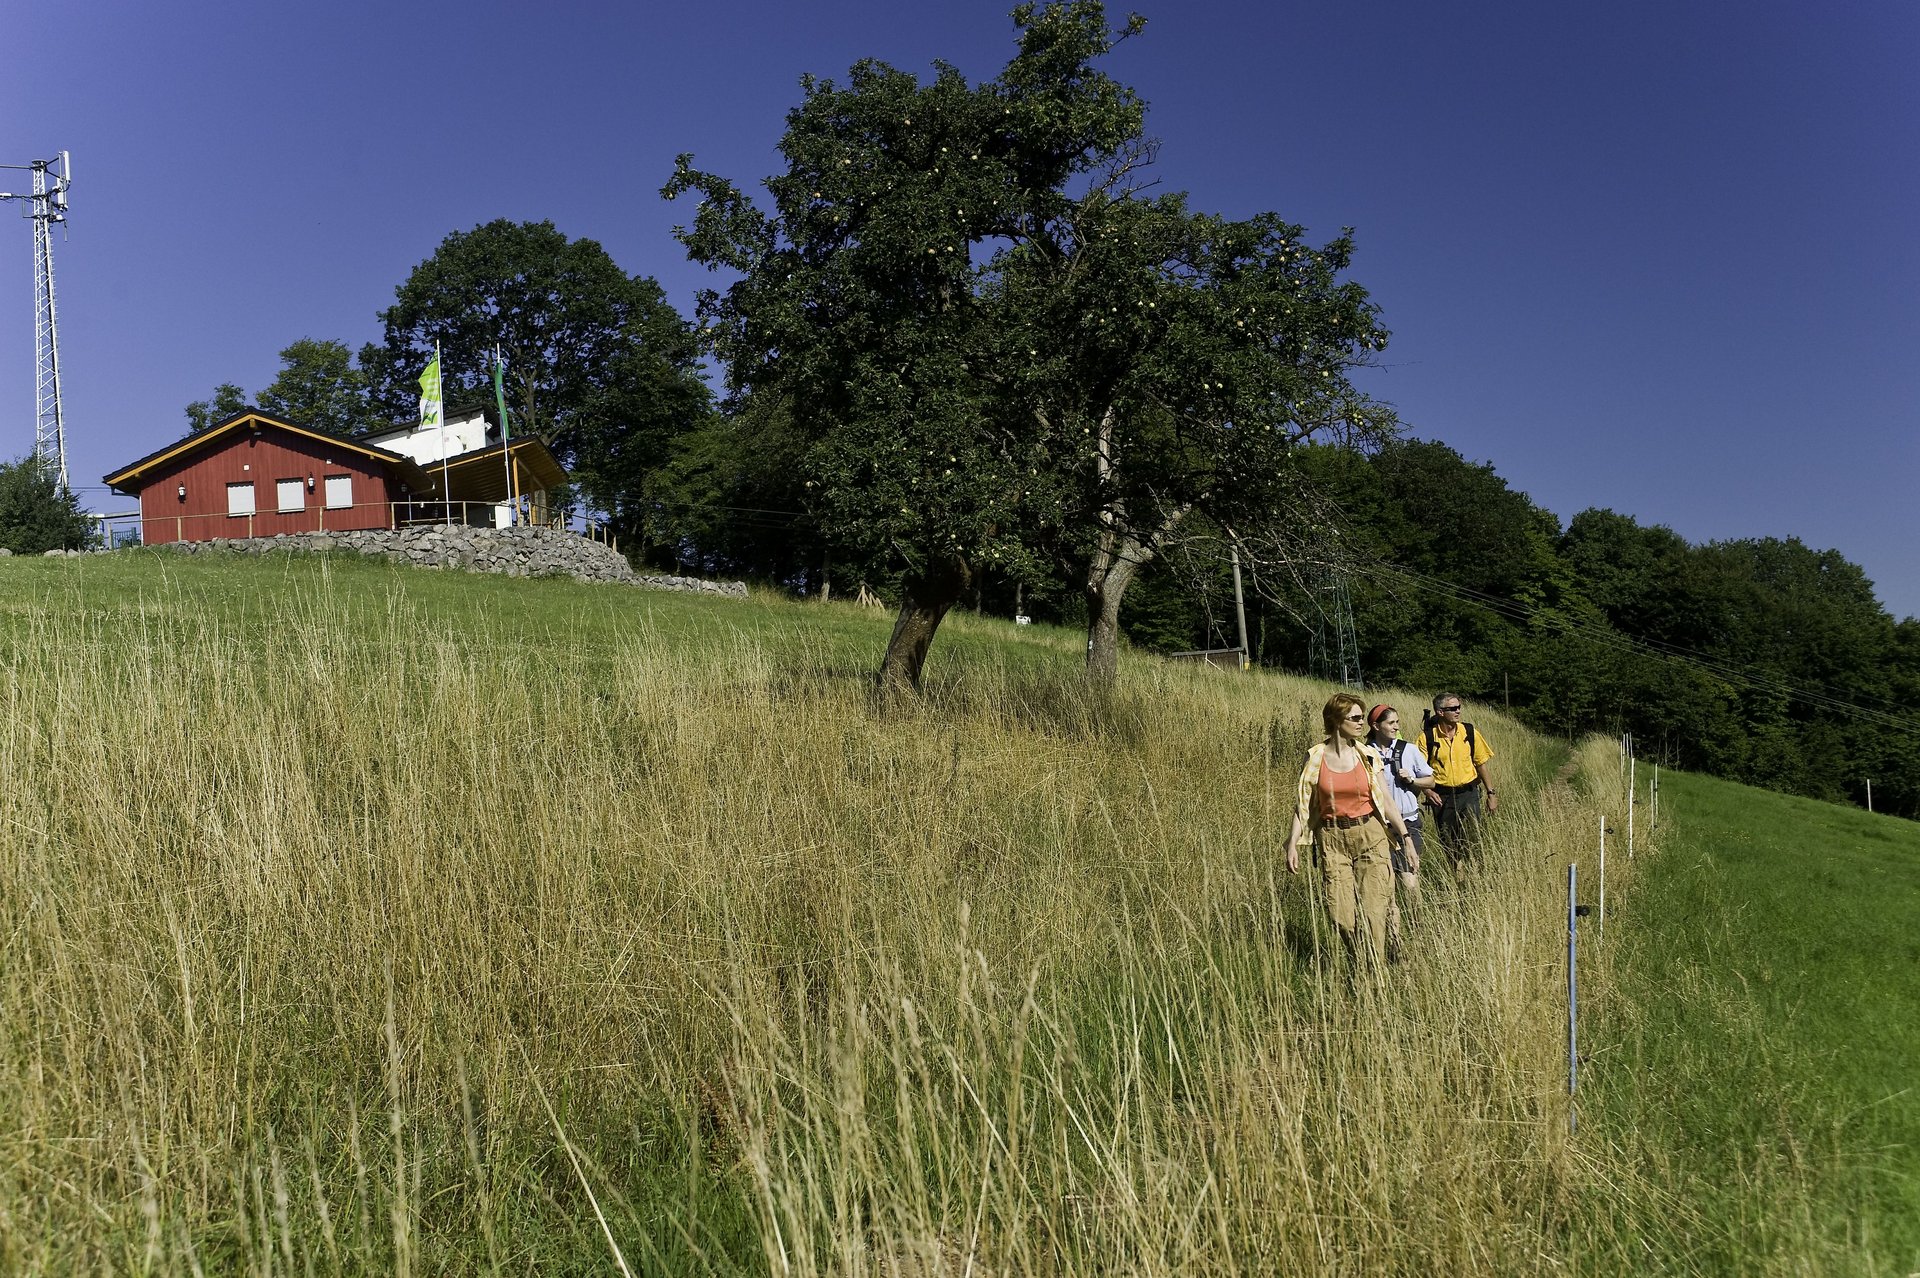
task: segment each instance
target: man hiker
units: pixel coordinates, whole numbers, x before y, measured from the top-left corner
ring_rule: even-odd
[[[1482,814],[1482,789],[1485,793],[1485,814],[1497,812],[1497,796],[1488,766],[1495,753],[1474,724],[1461,722],[1462,700],[1458,693],[1444,692],[1433,698],[1434,714],[1426,716],[1420,742],[1436,781],[1429,798],[1435,805],[1435,831],[1451,863],[1457,883],[1464,884],[1467,861],[1477,852],[1478,828]]]

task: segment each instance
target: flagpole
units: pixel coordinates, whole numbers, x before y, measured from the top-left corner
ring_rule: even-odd
[[[499,348],[496,343],[494,373],[497,408],[500,418],[503,454],[503,475],[510,518],[510,525],[518,523],[518,512],[514,504],[512,464],[510,458],[510,439],[504,395],[504,366]]]
[[[451,500],[448,473],[448,455],[446,437],[447,415],[445,397],[445,374],[440,342],[436,340],[435,366],[438,374],[438,387],[440,395],[440,425],[443,471],[443,526],[451,528]]]

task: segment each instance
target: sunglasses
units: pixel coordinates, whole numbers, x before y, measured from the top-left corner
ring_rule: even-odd
[[[1344,716],[1345,722],[1365,722],[1365,715],[1362,713],[1354,713]]]
[[[1455,705],[1445,706],[1437,708],[1439,713],[1459,713],[1462,709],[1462,705],[1456,704]]]

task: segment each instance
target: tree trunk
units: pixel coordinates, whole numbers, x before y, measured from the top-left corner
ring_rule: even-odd
[[[1089,644],[1086,662],[1086,678],[1098,687],[1111,687],[1117,677],[1119,629],[1118,618],[1124,593],[1137,573],[1140,563],[1133,555],[1121,554],[1110,564],[1104,574],[1090,578],[1083,593],[1087,607]]]
[[[1111,686],[1117,675],[1118,618],[1123,596],[1141,568],[1151,561],[1192,507],[1183,506],[1167,514],[1158,527],[1145,537],[1108,528],[1104,531],[1084,577],[1083,596],[1087,605],[1089,642],[1086,673],[1088,680],[1097,686]]]
[[[962,598],[973,576],[968,564],[958,556],[931,565],[926,571],[905,580],[902,603],[879,674],[880,685],[886,691],[918,691],[925,659],[938,627],[949,609]]]

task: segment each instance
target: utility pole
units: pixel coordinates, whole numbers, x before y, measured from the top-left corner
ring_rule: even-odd
[[[1244,670],[1250,667],[1250,653],[1248,645],[1241,567],[1237,539],[1231,544],[1233,574],[1239,647],[1241,656],[1241,668]]]
[[[28,201],[26,216],[33,224],[36,321],[36,401],[34,455],[54,464],[62,491],[69,488],[57,332],[51,227],[55,223],[65,224],[71,175],[70,153],[62,151],[56,159],[37,160],[25,165],[0,165],[4,169],[27,170],[32,172],[32,192],[0,192],[0,201],[19,199]]]

